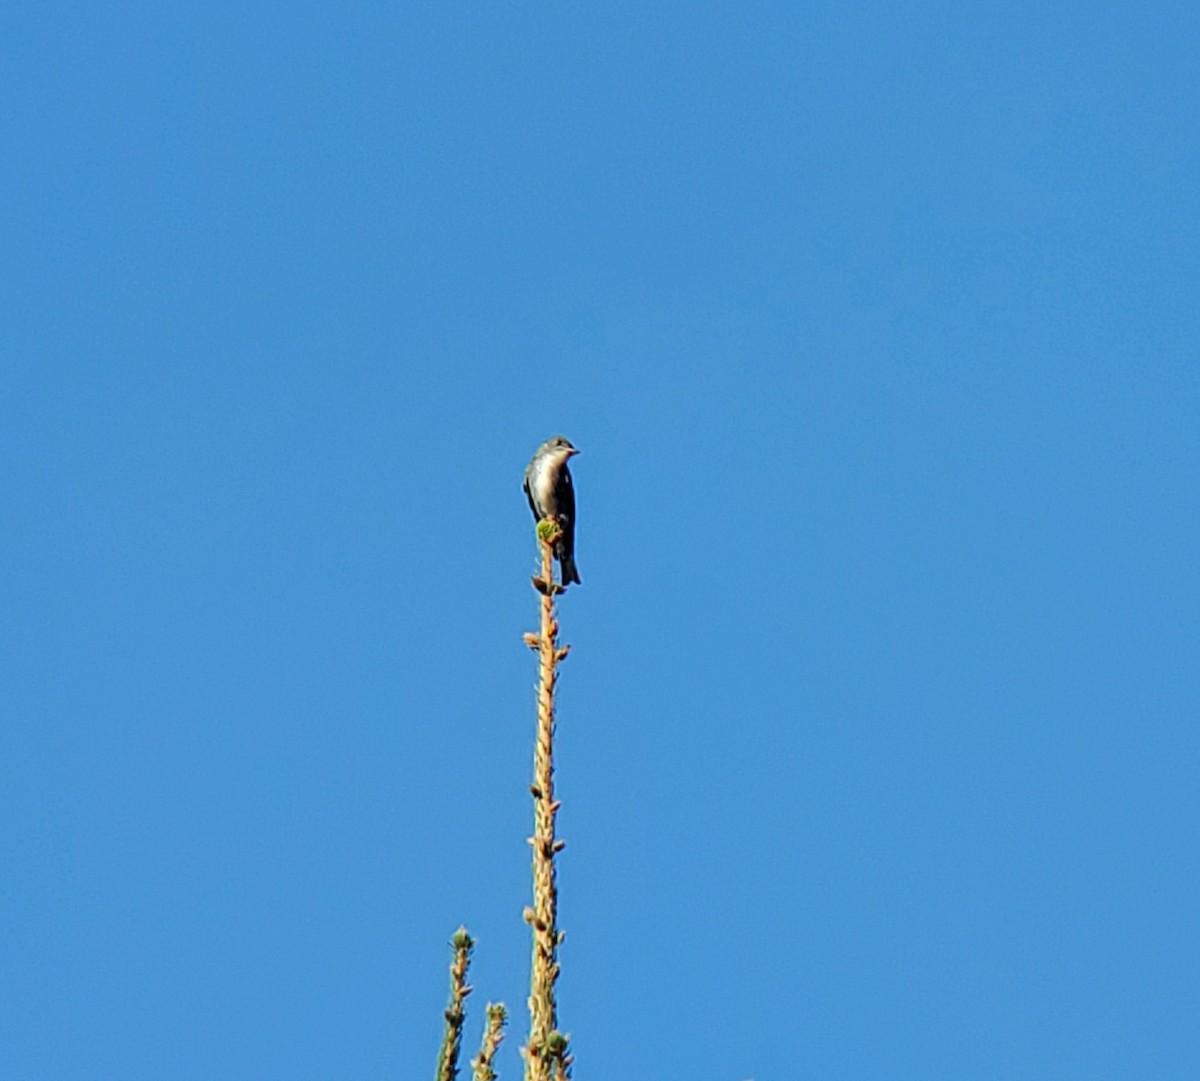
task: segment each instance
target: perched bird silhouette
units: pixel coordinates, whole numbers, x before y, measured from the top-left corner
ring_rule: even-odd
[[[554,544],[554,555],[560,563],[562,584],[581,583],[574,557],[575,523],[575,496],[571,474],[567,465],[568,459],[580,452],[564,436],[556,435],[547,440],[537,448],[524,473],[524,490],[536,521],[553,518],[558,524],[562,535]]]

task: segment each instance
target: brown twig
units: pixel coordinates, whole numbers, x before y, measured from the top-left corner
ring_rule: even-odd
[[[556,982],[559,973],[558,948],[564,937],[557,927],[557,897],[555,857],[565,844],[556,838],[555,822],[559,804],[554,798],[553,777],[554,696],[557,664],[566,657],[568,650],[558,648],[554,598],[564,588],[553,581],[552,545],[557,528],[556,523],[545,521],[537,523],[542,573],[532,581],[540,596],[540,633],[536,636],[526,635],[526,642],[539,653],[539,678],[537,694],[537,723],[531,791],[534,803],[534,834],[529,840],[532,850],[533,906],[525,910],[525,919],[532,927],[532,955],[529,1005],[530,1029],[525,1054],[525,1081],[551,1081],[552,1076],[565,1077],[571,1058],[566,1053],[566,1039],[557,1030]]]

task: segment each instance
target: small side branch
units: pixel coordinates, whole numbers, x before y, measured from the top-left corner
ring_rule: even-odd
[[[473,1073],[473,1081],[495,1081],[497,1076],[492,1065],[496,1050],[503,1038],[503,1031],[507,1022],[507,1013],[503,1004],[495,1004],[489,1003],[486,1008],[486,1020],[481,1049],[472,1063]]]
[[[435,1081],[455,1081],[458,1075],[458,1061],[461,1049],[463,1024],[465,1019],[465,1001],[471,990],[466,981],[474,941],[464,927],[460,927],[450,941],[453,953],[450,969],[450,995],[444,1014],[445,1024],[442,1041],[439,1051]]]

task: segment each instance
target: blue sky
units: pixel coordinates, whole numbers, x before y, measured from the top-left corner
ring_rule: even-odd
[[[526,993],[533,659],[520,640],[536,621],[533,535],[519,480],[533,446],[559,430],[576,442],[581,585],[564,598],[560,717],[562,1025],[573,1034],[578,1078],[1192,1079],[1200,1068],[1197,530],[1199,21],[1192,5],[263,5],[50,4],[8,13],[0,40],[0,448],[3,723],[0,727],[0,1073],[25,1079],[410,1078],[433,1072],[451,931],[464,921],[479,939],[469,1043],[489,997],[514,1011],[500,1076],[518,1078]]]

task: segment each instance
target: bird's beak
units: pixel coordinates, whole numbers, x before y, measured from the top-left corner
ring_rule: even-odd
[[[581,452],[579,448],[572,447],[568,453],[568,457],[576,455]]]

